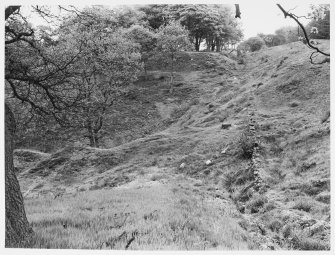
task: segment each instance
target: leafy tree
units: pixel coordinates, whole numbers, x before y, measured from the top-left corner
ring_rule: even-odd
[[[312,18],[312,21],[308,23],[307,27],[306,25],[306,30],[310,32],[310,37],[313,39],[330,39],[330,5],[328,4],[322,4],[320,5],[311,5],[311,13],[309,13],[309,17]],[[316,28],[318,33],[314,32],[313,34],[312,28]]]
[[[166,4],[158,5],[153,4],[155,5],[147,5],[141,6],[137,9],[145,14],[143,20],[147,22],[149,26],[153,29],[157,29],[161,27],[162,26],[167,25],[170,20],[169,7],[170,6]]]
[[[140,69],[138,45],[122,37],[120,32],[116,35],[115,21],[108,10],[99,16],[95,14],[104,9],[94,8],[89,12],[75,12],[76,22],[71,23],[75,19],[70,17],[64,25],[58,32],[59,36],[55,38],[32,29],[23,17],[19,15],[20,6],[8,6],[5,10],[5,73],[6,97],[13,97],[28,104],[37,114],[51,116],[61,124],[76,124],[81,122],[82,127],[90,127],[95,131],[101,124],[104,108],[111,103],[114,92],[133,80]],[[6,215],[6,247],[21,247],[27,245],[32,232],[26,217],[23,201],[18,182],[14,172],[13,157],[13,139],[15,132],[15,117],[6,99],[5,112],[5,181]],[[36,12],[46,14],[38,7],[33,7]]]
[[[14,171],[13,156],[13,140],[15,133],[16,125],[14,115],[7,101],[5,104],[5,224],[6,228],[5,237],[5,247],[14,247],[25,246],[31,237],[33,232],[28,222],[24,207],[23,198],[21,193],[19,184]],[[5,54],[7,54],[9,47],[22,41],[33,35],[33,31],[27,24],[23,24],[17,17],[21,6],[8,6],[5,10]],[[7,80],[9,73],[7,70],[9,60],[6,55],[5,70],[5,80]]]
[[[286,39],[284,35],[270,34],[265,35],[265,34],[260,33],[259,35],[258,33],[258,37],[262,38],[264,40],[265,44],[267,47],[271,47],[281,45],[285,43],[286,43]]]
[[[235,44],[241,40],[243,36],[242,29],[241,31],[240,25],[236,19],[234,18],[233,13],[229,7],[224,5],[213,5],[212,8],[218,11],[219,14],[218,19],[214,27],[214,32],[213,32],[215,40],[215,45],[216,51],[221,51],[222,46],[226,45]]]
[[[189,33],[190,39],[194,45],[196,51],[199,51],[201,42],[204,40],[207,34],[210,29],[209,24],[214,23],[214,19],[212,18],[214,14],[210,12],[211,10],[205,5],[184,5],[175,10],[175,16],[179,19],[180,23],[188,29]]]
[[[138,9],[130,7],[131,6],[120,6],[122,7],[115,8],[111,11],[113,12],[112,17],[113,15],[116,21],[116,26],[119,27],[128,28],[134,25],[139,25],[146,26],[148,22],[146,20],[146,13]]]
[[[147,28],[144,27],[140,25],[134,25],[129,28],[129,29],[125,30],[125,36],[136,43],[140,44],[141,62],[142,60],[144,66],[145,74],[147,74],[147,70],[146,65],[149,58],[154,54],[154,50],[156,46],[157,38],[156,39],[156,34]]]
[[[294,42],[299,40],[298,29],[298,27],[289,26],[285,26],[280,28],[275,31],[275,34],[279,36],[283,36],[285,39],[286,43]]]
[[[234,18],[231,9],[224,5],[209,5],[201,4],[195,5],[185,4],[187,5],[180,4],[176,5],[150,5],[139,8],[142,11],[146,13],[148,23],[152,28],[157,29],[161,26],[167,24],[171,21],[177,21],[189,31],[189,38],[192,43],[196,51],[200,51],[200,44],[206,40],[208,49],[220,51],[223,45],[234,44],[242,38],[242,32],[239,27],[239,23]]]
[[[174,67],[176,58],[181,51],[187,50],[191,48],[191,44],[188,35],[188,31],[177,22],[172,20],[169,24],[160,28],[157,34],[157,50],[164,54],[169,61],[170,69],[171,70],[170,83],[172,86],[174,75]]]
[[[140,60],[139,45],[122,36],[122,32],[115,30],[112,19],[111,23],[106,17],[104,12],[100,12],[97,8],[83,10],[81,17],[66,20],[58,31],[59,38],[54,46],[41,42],[35,43],[33,48],[28,45],[23,45],[19,48],[15,47],[8,48],[7,55],[8,63],[7,67],[8,73],[7,80],[13,92],[14,96],[23,101],[29,102],[38,114],[50,115],[62,126],[82,129],[86,129],[91,146],[98,146],[99,131],[102,129],[104,116],[107,110],[111,106],[125,86],[135,80],[138,73],[141,69]],[[26,77],[27,69],[31,75],[35,73],[34,77],[28,79],[28,83],[12,79],[12,75]],[[65,66],[62,72],[55,72],[52,77],[49,70],[56,69],[71,60],[71,64]],[[38,76],[38,81],[30,81]],[[45,76],[49,77],[45,80],[41,79]]]
[[[257,51],[261,49],[265,44],[264,40],[260,37],[252,37],[247,40],[243,42],[248,45],[250,49],[251,52]]]
[[[224,44],[231,44],[235,43],[241,39],[243,35],[238,22],[234,19],[232,11],[228,6],[222,5],[180,5],[175,11],[175,16],[190,32],[190,39],[195,47],[196,51],[199,51],[201,43],[206,39],[207,50],[215,50],[220,51]]]
[[[81,53],[73,67],[75,71],[71,81],[76,84],[80,98],[74,106],[62,114],[63,118],[61,124],[68,126],[82,128],[87,130],[87,135],[90,141],[90,145],[94,147],[98,147],[99,131],[102,130],[104,117],[108,108],[113,104],[124,87],[134,81],[141,69],[139,47],[128,39],[119,34],[107,32],[100,30],[87,30],[84,32],[79,28],[75,28],[71,34],[63,36],[66,39],[64,47],[68,47],[73,50],[83,44]]]

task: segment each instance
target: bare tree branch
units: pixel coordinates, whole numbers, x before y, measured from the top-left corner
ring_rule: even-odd
[[[14,35],[14,38],[13,38],[9,40],[5,41],[5,44],[10,44],[15,42],[21,40],[22,37],[25,36],[31,36],[35,33],[34,32],[32,29],[30,32],[21,32],[17,33],[12,29],[8,27],[10,26],[5,26],[5,31],[6,33],[10,33]]]
[[[240,18],[241,20],[241,14],[239,4],[235,4],[235,8],[236,12],[235,18]]]
[[[283,13],[286,19],[286,17],[288,17],[292,18],[299,26],[303,31],[306,41],[307,45],[311,48],[315,50],[316,52],[326,56],[330,56],[330,54],[322,51],[317,47],[316,47],[311,44],[304,26],[302,24],[294,14],[287,12],[280,4],[276,4]]]
[[[5,19],[6,21],[9,17],[11,15],[15,12],[20,9],[20,6],[8,6],[7,8],[6,6],[5,13]]]

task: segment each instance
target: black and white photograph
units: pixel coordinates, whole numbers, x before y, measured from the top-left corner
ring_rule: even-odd
[[[196,251],[271,252],[320,251],[327,255],[334,251],[331,202],[331,115],[331,58],[330,43],[332,6],[329,1],[292,2],[256,1],[226,1],[133,2],[129,1],[81,2],[6,2],[2,5],[3,35],[2,68],[4,80],[2,98],[2,200],[2,251],[20,254],[35,252],[70,250],[74,252],[98,250],[118,252],[139,251]]]

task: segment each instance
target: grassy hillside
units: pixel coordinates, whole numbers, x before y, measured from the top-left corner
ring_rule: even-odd
[[[309,61],[310,50],[301,43],[297,42],[267,49],[247,55],[245,65],[238,65],[235,61],[220,53],[185,53],[178,59],[176,78],[172,87],[168,86],[168,69],[164,64],[152,66],[147,79],[141,78],[117,105],[111,109],[104,130],[103,148],[88,148],[84,140],[75,135],[51,149],[42,150],[51,154],[30,150],[43,148],[43,144],[37,143],[15,152],[18,175],[25,201],[27,215],[37,235],[32,246],[47,248],[146,249],[330,249],[330,131],[329,120],[322,121],[330,106],[330,92],[329,62],[319,65],[312,65]],[[322,47],[329,50],[329,41],[322,41]]]

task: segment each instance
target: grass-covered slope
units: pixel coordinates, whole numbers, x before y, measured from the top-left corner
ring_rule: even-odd
[[[150,71],[147,80],[142,79],[136,83],[134,89],[123,103],[112,109],[105,129],[104,148],[98,149],[86,147],[82,140],[50,154],[29,155],[16,152],[21,188],[25,197],[27,215],[36,233],[35,247],[65,248],[150,249],[328,249],[330,228],[330,189],[329,120],[320,123],[329,110],[329,62],[313,66],[309,61],[310,50],[301,43],[292,43],[249,54],[244,65],[238,65],[223,54],[209,53],[184,53],[179,60],[175,82],[171,88],[167,81],[168,69],[162,66]],[[329,43],[323,40],[322,47],[329,50]]]

